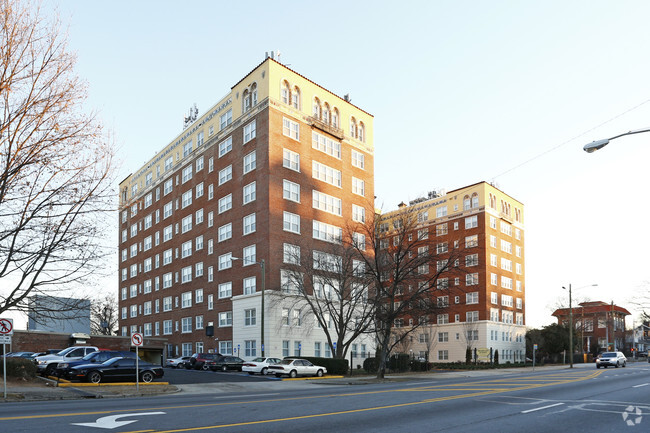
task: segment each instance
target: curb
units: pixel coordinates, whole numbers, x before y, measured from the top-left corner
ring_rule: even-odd
[[[56,386],[64,388],[69,387],[91,387],[124,386],[136,386],[136,382],[126,382],[104,383],[69,383],[60,383]],[[156,386],[169,385],[169,382],[154,382],[150,383],[140,383],[139,386]]]
[[[343,376],[325,376],[325,375],[321,377],[310,377],[294,378],[290,378],[280,379],[283,381],[294,381],[313,380],[334,379],[340,379],[345,377]]]

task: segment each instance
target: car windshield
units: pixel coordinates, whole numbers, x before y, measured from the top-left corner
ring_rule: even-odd
[[[94,359],[97,355],[95,355],[99,352],[92,352],[84,356],[81,360],[90,360]]]
[[[260,357],[253,359],[252,363],[253,362],[264,362],[266,359],[267,358]]]
[[[604,358],[611,358],[616,357],[616,353],[603,353],[602,356]]]
[[[103,365],[111,365],[121,359],[123,358],[121,357],[114,357],[104,362]]]

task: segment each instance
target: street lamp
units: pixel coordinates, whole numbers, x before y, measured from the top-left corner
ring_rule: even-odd
[[[629,131],[609,138],[594,141],[584,146],[583,149],[588,153],[592,153],[600,149],[609,144],[609,141],[620,137],[630,135],[647,132],[650,132],[650,128],[646,128],[642,129]]]
[[[260,262],[255,261],[245,260],[246,263],[252,263],[260,265],[261,269],[261,323],[261,356],[264,357],[265,355],[264,339],[265,321],[265,262],[263,258]],[[236,257],[231,256],[231,260],[244,260],[244,259]]]
[[[569,291],[569,342],[570,368],[573,368],[573,352],[574,354],[573,345],[573,323],[572,300],[572,288],[570,283],[568,289],[563,286],[562,288]],[[592,285],[583,286],[577,289],[585,288],[584,287],[596,286],[599,284],[590,284]],[[583,325],[584,327],[584,322]]]

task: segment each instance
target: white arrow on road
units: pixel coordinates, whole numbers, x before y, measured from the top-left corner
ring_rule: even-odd
[[[87,427],[92,427],[106,429],[112,429],[126,425],[132,423],[137,422],[137,420],[122,421],[118,421],[118,419],[128,417],[148,415],[162,415],[167,414],[164,412],[148,412],[144,413],[136,413],[116,415],[109,416],[98,418],[95,422],[87,423],[72,423],[72,425],[77,425]]]

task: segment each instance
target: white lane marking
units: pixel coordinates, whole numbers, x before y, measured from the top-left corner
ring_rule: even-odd
[[[553,407],[559,406],[565,404],[563,403],[557,403],[555,404],[554,404],[537,408],[524,411],[520,412],[523,414],[526,414],[532,412],[547,409]]]
[[[650,383],[643,383],[645,384],[641,384],[634,386],[633,387],[633,388],[637,388],[650,385]]]
[[[163,415],[167,413],[163,412],[146,412],[144,413],[137,413],[114,415],[102,417],[98,418],[95,422],[83,423],[71,423],[71,425],[75,425],[87,427],[91,427],[105,429],[113,429],[127,425],[138,421],[137,420],[119,421],[120,418],[131,417],[137,417],[149,415]]]

